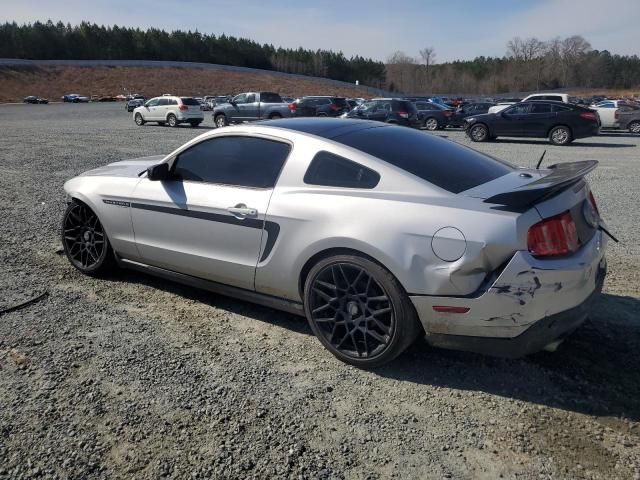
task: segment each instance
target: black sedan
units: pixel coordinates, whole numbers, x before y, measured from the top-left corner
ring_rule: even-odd
[[[49,103],[48,99],[40,97],[34,96],[28,96],[23,99],[24,104],[25,103],[36,104],[47,104]]]
[[[474,115],[486,114],[491,106],[495,105],[494,103],[486,102],[479,102],[475,103],[468,103],[458,108],[449,119],[447,126],[458,127],[464,126],[464,119]]]
[[[587,108],[576,105],[553,101],[534,101],[517,103],[498,113],[477,115],[466,118],[464,126],[467,134],[473,142],[481,142],[493,139],[499,136],[514,137],[527,137],[548,138],[550,143],[557,145],[567,145],[575,139],[598,135],[600,127],[600,121],[597,113]]]
[[[450,119],[454,113],[453,109],[441,104],[425,101],[416,101],[414,104],[418,112],[418,118],[422,127],[432,131],[438,129],[442,129],[446,127]]]

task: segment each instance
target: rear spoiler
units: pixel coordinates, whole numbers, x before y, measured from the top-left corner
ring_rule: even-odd
[[[515,209],[522,209],[560,192],[579,181],[583,177],[595,169],[599,161],[593,160],[584,161],[571,162],[556,164],[549,167],[550,173],[543,177],[510,191],[500,193],[484,200],[484,202],[489,203],[496,204]]]

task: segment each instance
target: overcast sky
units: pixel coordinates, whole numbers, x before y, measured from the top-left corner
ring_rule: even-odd
[[[582,35],[597,49],[623,54],[640,54],[640,0],[491,0],[475,1],[459,0],[439,1],[417,0],[178,0],[0,0],[0,21],[30,22],[51,20],[75,23],[85,20],[101,24],[192,30],[208,33],[240,36],[276,46],[332,49],[350,55],[358,54],[383,61],[397,49],[416,57],[421,47],[434,46],[438,62],[458,59],[471,59],[477,56],[503,56],[507,40],[515,36],[536,36],[543,40],[559,36]]]

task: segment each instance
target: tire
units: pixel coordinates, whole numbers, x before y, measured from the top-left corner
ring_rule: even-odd
[[[628,125],[628,129],[630,133],[640,134],[640,121],[633,121]]]
[[[473,142],[483,142],[487,141],[490,137],[488,129],[486,125],[482,124],[476,124],[471,126],[469,130],[469,136]]]
[[[62,241],[65,254],[70,263],[78,270],[87,275],[98,276],[106,274],[116,266],[115,258],[106,233],[95,213],[87,205],[73,200],[67,208],[64,214],[62,224]]]
[[[438,129],[439,127],[439,123],[437,119],[433,117],[430,117],[425,120],[424,125],[426,129],[430,131],[434,131]]]
[[[283,116],[277,113],[275,113],[270,115],[269,119],[273,119],[273,120],[277,119],[281,119],[282,117]]]
[[[305,282],[304,295],[305,313],[311,328],[324,347],[343,362],[362,368],[373,368],[389,362],[402,353],[423,331],[412,303],[395,277],[383,267],[363,256],[353,255],[338,255],[321,259],[310,271]]]
[[[227,126],[228,124],[227,117],[223,114],[219,114],[215,116],[214,121],[215,124],[217,128],[221,128]]]
[[[569,144],[573,140],[572,137],[571,131],[568,127],[564,126],[559,126],[552,128],[549,134],[549,141],[551,144],[560,146]]]
[[[178,122],[176,116],[173,114],[169,114],[167,117],[167,124],[171,127],[176,127],[178,126]]]
[[[146,123],[144,119],[140,113],[136,113],[134,117],[134,120],[137,125],[140,126],[144,125]]]

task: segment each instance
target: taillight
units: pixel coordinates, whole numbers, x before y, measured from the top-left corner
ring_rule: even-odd
[[[295,103],[291,103],[287,105],[291,113],[295,113],[297,108],[297,106]]]
[[[580,115],[581,118],[592,121],[596,121],[597,123],[597,116],[595,113],[591,112],[581,112]]]
[[[617,110],[614,112],[614,116],[615,120],[618,120],[619,118],[619,110]]]
[[[400,117],[408,119],[409,117],[409,113],[405,112],[398,112],[398,114]]]
[[[598,215],[599,217],[599,210],[597,206],[595,198],[591,190],[589,193],[589,200],[593,207],[595,211]]]
[[[579,243],[576,227],[570,213],[568,211],[558,215],[544,220],[534,225],[529,229],[527,241],[529,252],[533,255],[538,257],[557,256],[566,255],[574,252],[578,249]]]
[[[180,111],[188,111],[188,106],[184,105],[180,105],[179,108]]]

